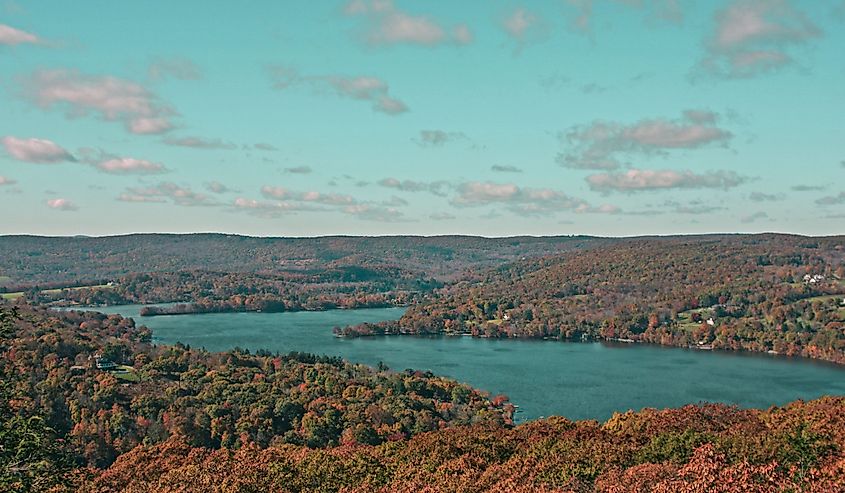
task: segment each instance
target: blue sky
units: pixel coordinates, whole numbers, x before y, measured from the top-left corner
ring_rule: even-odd
[[[392,234],[573,234],[618,235],[777,231],[819,235],[845,233],[845,8],[844,1],[737,0],[702,2],[678,0],[422,1],[359,0],[335,2],[181,2],[35,1],[0,3],[0,234],[30,233],[56,235],[215,231],[259,235]]]

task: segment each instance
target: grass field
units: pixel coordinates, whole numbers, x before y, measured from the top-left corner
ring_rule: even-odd
[[[71,290],[76,290],[88,288],[89,289],[107,289],[111,287],[106,284],[100,284],[102,285],[86,286],[78,286],[62,288],[42,290],[41,293],[52,294],[61,293],[64,289]],[[25,294],[24,292],[14,292],[12,293],[3,293],[0,297],[7,300],[19,298]]]
[[[140,377],[137,373],[134,368],[126,365],[118,365],[118,371],[111,372],[117,379],[122,380],[128,382],[135,383],[140,381]]]

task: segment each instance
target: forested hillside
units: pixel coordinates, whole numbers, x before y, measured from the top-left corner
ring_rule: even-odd
[[[142,444],[153,445],[177,436],[186,444],[214,449],[293,444],[314,448],[356,443],[376,444],[406,439],[412,435],[457,425],[483,422],[498,426],[509,424],[513,409],[504,397],[492,400],[465,385],[423,372],[377,370],[331,357],[302,354],[276,355],[235,350],[224,353],[210,353],[181,346],[152,346],[149,331],[129,319],[90,312],[60,312],[24,305],[0,305],[0,374],[2,382],[0,404],[0,491],[44,491],[48,482],[64,480],[59,473],[82,467],[108,467],[117,457]]]
[[[488,238],[468,236],[404,236],[370,237],[265,238],[218,234],[137,234],[111,237],[72,237],[0,236],[0,285],[11,291],[36,285],[43,287],[62,287],[89,284],[93,281],[110,280],[133,273],[204,271],[274,275],[300,271],[313,272],[348,267],[369,269],[392,268],[417,274],[423,278],[451,279],[466,269],[500,264],[505,261],[586,247],[614,240],[585,237],[534,237]]]
[[[766,411],[736,409],[720,405],[692,406],[662,411],[648,410],[619,414],[604,423],[553,418],[532,422],[510,429],[479,425],[421,434],[408,441],[377,445],[345,445],[332,449],[310,450],[295,446],[262,449],[250,444],[237,450],[193,448],[176,438],[161,445],[140,447],[119,458],[113,466],[83,487],[85,492],[258,491],[295,492],[472,493],[481,492],[515,493],[542,492],[664,493],[703,492],[741,493],[804,492],[833,493],[845,488],[845,398],[826,398],[805,403],[799,402]]]
[[[469,334],[486,337],[525,337],[576,340],[613,339],[708,349],[750,350],[813,357],[845,364],[845,237],[811,238],[784,235],[716,236],[628,239],[594,248],[511,263],[449,285],[411,307],[399,321],[344,328],[338,333],[349,336],[380,334]]]

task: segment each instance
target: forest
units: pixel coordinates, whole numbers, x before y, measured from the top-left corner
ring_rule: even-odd
[[[90,312],[61,312],[19,303],[0,307],[2,322],[0,370],[2,381],[0,448],[0,491],[41,491],[46,472],[61,466],[71,469],[104,468],[139,445],[155,445],[176,437],[194,447],[238,449],[248,444],[263,447],[291,444],[314,448],[356,443],[376,444],[406,439],[412,435],[458,425],[481,423],[503,426],[511,422],[514,409],[504,397],[492,398],[462,384],[421,371],[392,371],[383,366],[376,369],[348,363],[334,357],[295,353],[283,355],[237,349],[224,353],[212,353],[183,346],[155,346],[150,343],[150,331],[127,318]]]
[[[469,334],[480,337],[580,340],[615,340],[707,349],[744,350],[811,357],[845,364],[845,246],[841,237],[811,239],[784,235],[735,235],[722,237],[654,238],[632,239],[584,250],[518,261],[469,276],[434,291],[409,308],[400,320],[336,329],[337,334],[350,337],[389,334]]]
[[[237,349],[223,353],[209,353],[182,346],[151,346],[149,331],[120,316],[85,312],[59,312],[29,305],[6,303],[0,309],[0,491],[167,492],[173,491],[388,492],[551,492],[838,491],[845,477],[845,397],[829,397],[763,410],[743,410],[724,405],[690,405],[677,409],[620,412],[604,423],[553,417],[513,426],[513,407],[505,396],[490,397],[456,382],[412,370],[372,369],[330,357],[297,353],[286,355],[253,354]],[[122,365],[107,372],[96,367],[104,358]]]
[[[705,403],[674,409],[619,412],[604,423],[553,417],[515,425],[516,403],[425,371],[353,364],[330,355],[253,353],[238,347],[218,354],[182,345],[153,345],[151,331],[130,318],[72,309],[74,305],[150,304],[144,315],[225,311],[285,311],[402,305],[408,308],[401,320],[334,329],[340,337],[443,334],[481,337],[653,343],[705,350],[759,351],[845,363],[845,239],[766,234],[607,239],[577,237],[498,239],[438,237],[275,239],[212,235],[138,235],[108,238],[77,238],[64,244],[37,237],[0,237],[16,253],[0,257],[2,289],[23,294],[0,302],[0,491],[232,491],[463,492],[838,491],[845,485],[845,398],[833,396],[759,411]]]

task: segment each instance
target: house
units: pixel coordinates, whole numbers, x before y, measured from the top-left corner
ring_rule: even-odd
[[[805,284],[816,284],[821,282],[825,280],[825,276],[820,274],[806,274],[803,276],[803,280]]]
[[[108,359],[104,358],[100,356],[95,356],[95,365],[98,370],[102,370],[107,371],[118,369],[118,365],[112,361]]]

